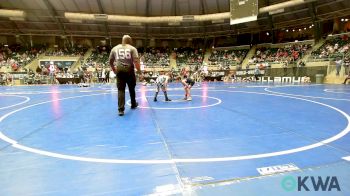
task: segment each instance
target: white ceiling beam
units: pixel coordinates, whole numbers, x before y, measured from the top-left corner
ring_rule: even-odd
[[[147,16],[137,16],[115,15],[108,15],[107,21],[113,22],[140,23],[144,24],[155,23],[178,23],[184,21],[183,16],[157,16],[153,17]],[[267,6],[259,9],[259,13],[273,12],[274,11],[290,7],[299,5],[310,2],[314,1],[316,0],[291,0],[289,1],[280,3],[272,5]],[[192,15],[194,19],[193,22],[214,21],[224,20],[230,18],[231,14],[230,12],[223,12],[221,13],[210,14],[198,15]],[[65,12],[65,16],[67,19],[82,20],[96,20],[93,14],[79,13]]]

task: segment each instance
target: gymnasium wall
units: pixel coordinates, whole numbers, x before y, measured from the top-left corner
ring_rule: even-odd
[[[311,79],[311,81],[315,81],[315,75],[318,74],[324,74],[325,77],[327,73],[327,66],[314,66],[310,67],[304,66],[306,67],[302,67],[284,68],[277,68],[267,69],[265,73],[265,76],[278,77],[298,77],[309,76]]]

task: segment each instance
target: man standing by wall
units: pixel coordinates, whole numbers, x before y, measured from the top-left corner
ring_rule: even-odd
[[[131,109],[136,109],[138,105],[136,101],[135,94],[136,78],[134,70],[135,66],[138,74],[141,74],[140,66],[140,62],[138,54],[137,49],[131,45],[133,41],[129,35],[124,35],[122,39],[122,43],[114,47],[111,51],[109,58],[109,63],[113,71],[116,75],[117,80],[118,96],[118,111],[119,116],[123,116],[125,108],[125,90],[126,84],[128,85],[131,102]]]
[[[49,68],[49,72],[50,84],[54,84],[55,82],[55,78],[56,68],[54,64],[55,63],[51,61],[50,64]]]
[[[336,69],[336,76],[339,76],[340,70],[341,70],[342,60],[340,57],[337,57],[336,61],[335,59]]]

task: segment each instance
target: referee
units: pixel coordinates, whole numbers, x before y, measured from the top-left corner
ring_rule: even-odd
[[[131,109],[136,109],[138,105],[135,98],[135,94],[136,78],[134,70],[135,66],[138,74],[141,74],[140,66],[140,62],[138,54],[137,49],[131,45],[133,41],[129,35],[124,35],[122,39],[122,44],[119,44],[112,49],[109,58],[109,63],[113,71],[116,75],[117,80],[118,96],[118,115],[123,117],[125,108],[125,88],[127,83],[130,95],[131,103]]]

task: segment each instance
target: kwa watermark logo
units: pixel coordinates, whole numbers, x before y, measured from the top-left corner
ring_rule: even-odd
[[[321,176],[314,177],[316,176],[297,176],[295,177],[291,176],[287,176],[282,179],[281,183],[281,187],[286,191],[290,192],[291,191],[341,191],[340,185],[336,176],[327,176],[323,177]]]

